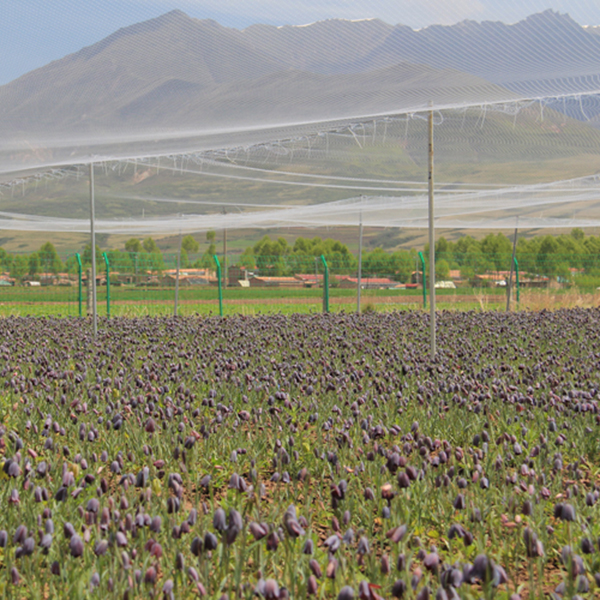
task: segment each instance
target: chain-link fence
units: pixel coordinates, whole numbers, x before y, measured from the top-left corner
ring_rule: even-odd
[[[303,312],[414,309],[425,307],[429,301],[428,254],[419,252],[388,253],[381,251],[367,253],[359,269],[358,258],[350,254],[318,256],[292,254],[276,256],[193,256],[159,253],[97,252],[96,263],[97,308],[99,316],[131,316],[152,315],[296,313]],[[595,303],[600,284],[600,255],[541,255],[517,254],[514,261],[512,255],[456,254],[439,253],[436,257],[436,296],[439,309],[497,309],[506,308],[508,289],[512,288],[513,307],[532,308],[532,297],[552,296],[556,305],[573,294],[586,295],[588,302]],[[88,250],[63,257],[42,257],[37,265],[12,256],[0,264],[0,314],[63,315],[90,315],[92,308],[90,255]]]
[[[102,261],[96,271],[98,314],[102,316],[121,316],[166,315],[174,313],[174,274],[177,270],[177,254],[118,252],[102,253]]]
[[[67,254],[61,259],[55,252],[17,253],[9,254],[0,249],[0,315],[65,316],[79,316],[79,299],[84,290],[77,254]]]

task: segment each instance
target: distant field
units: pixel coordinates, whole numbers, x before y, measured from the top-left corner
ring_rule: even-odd
[[[223,289],[223,315],[244,314],[250,315],[277,313],[287,314],[321,312],[323,306],[322,289],[239,289]],[[77,316],[79,312],[77,289],[56,287],[34,288],[16,287],[0,289],[0,315]],[[110,316],[171,315],[174,310],[174,288],[135,288],[113,287],[111,291]],[[506,300],[505,289],[460,288],[455,290],[437,289],[437,307],[441,310],[493,310],[504,309]],[[597,306],[599,297],[595,291],[543,290],[522,290],[520,308],[531,310],[539,308],[556,308],[570,306]],[[394,310],[418,310],[423,308],[422,290],[363,290],[361,296],[361,310],[389,311]],[[179,315],[206,314],[219,314],[218,292],[217,288],[201,289],[182,288],[179,297]],[[330,311],[335,312],[352,312],[356,310],[356,291],[349,289],[330,289]],[[99,315],[107,315],[106,288],[100,287],[98,291],[97,303]],[[82,301],[82,316],[86,315],[85,296]]]

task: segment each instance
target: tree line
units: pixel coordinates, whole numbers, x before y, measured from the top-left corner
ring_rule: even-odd
[[[343,242],[334,239],[308,238],[298,237],[292,244],[282,237],[275,239],[265,236],[261,240],[244,249],[241,255],[229,256],[229,262],[264,275],[277,276],[289,276],[299,273],[322,273],[321,255],[326,256],[332,273],[339,275],[357,275],[358,259]],[[583,275],[600,277],[600,237],[585,234],[583,230],[576,228],[566,235],[540,235],[518,239],[517,256],[521,271],[566,279],[573,276],[574,271]],[[462,277],[468,279],[480,272],[510,270],[513,241],[501,232],[476,239],[469,235],[452,242],[441,236],[436,242],[436,278],[447,279],[450,270],[459,270]],[[64,272],[76,274],[79,266],[74,254],[63,261],[51,242],[46,242],[35,252],[28,254],[11,254],[0,247],[0,270],[19,280],[26,277],[35,278],[43,273],[58,274]],[[128,273],[164,270],[176,266],[176,254],[164,254],[154,239],[150,237],[143,240],[133,238],[126,241],[123,248],[106,251],[112,270]],[[363,252],[362,272],[365,277],[388,277],[406,283],[420,264],[417,249],[389,251],[379,248]],[[216,235],[213,230],[206,233],[204,252],[197,239],[190,234],[182,238],[180,261],[182,268],[214,268],[214,255],[216,251]],[[92,259],[91,246],[86,245],[81,256],[84,269],[90,268]],[[104,262],[101,249],[96,247],[97,268],[102,269]],[[427,265],[429,248],[426,244],[423,254]]]
[[[580,228],[574,228],[569,234],[553,235],[536,235],[528,238],[522,237],[518,238],[516,252],[519,269],[524,272],[560,279],[565,281],[571,279],[575,274],[593,276],[600,276],[600,237],[588,235]],[[449,241],[442,237],[436,241],[436,262],[445,261],[450,269],[460,269],[462,277],[469,278],[474,274],[489,271],[501,271],[510,270],[512,257],[513,241],[502,233],[488,235],[478,241],[470,236],[461,237],[455,242]]]

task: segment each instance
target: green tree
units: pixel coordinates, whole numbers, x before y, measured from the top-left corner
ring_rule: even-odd
[[[355,274],[357,267],[357,260],[350,252],[347,246],[340,241],[331,239],[322,240],[318,237],[310,239],[297,238],[292,249],[292,255],[295,259],[292,270],[297,273],[313,272],[313,259],[325,254],[331,271],[337,275],[348,274]]]
[[[256,264],[254,255],[251,247],[245,249],[240,258],[239,264],[244,267],[248,269],[256,269]]]
[[[439,257],[441,259],[445,259],[449,261],[452,259],[452,248],[453,244],[447,240],[442,236],[436,241],[435,246],[435,251],[436,261]]]
[[[125,251],[131,253],[138,253],[142,252],[144,248],[143,249],[142,243],[139,239],[135,238],[131,238],[125,242]]]
[[[28,258],[24,255],[13,255],[12,258],[10,268],[10,276],[20,281],[27,272],[28,268]]]
[[[8,253],[1,246],[0,249],[0,272],[4,272],[2,271],[7,270],[10,268],[10,257]]]
[[[412,273],[415,269],[416,251],[409,251],[401,250],[393,253],[391,258],[394,272],[394,279],[403,282],[407,282],[410,280]]]
[[[39,273],[41,267],[39,254],[35,252],[29,256],[28,263],[28,273],[32,278]]]
[[[181,245],[182,249],[187,253],[197,253],[199,250],[199,243],[190,235],[186,235],[182,240]]]
[[[216,234],[214,230],[208,230],[206,233],[206,240],[209,244],[213,244],[215,242],[216,238]]]
[[[550,235],[546,235],[543,239],[540,245],[539,251],[537,255],[537,261],[539,272],[547,276],[551,276],[556,275],[559,262],[560,262],[558,254],[559,245],[556,239]]]
[[[210,254],[207,250],[194,264],[194,268],[209,269],[213,270],[216,269],[216,265],[214,261],[214,253]]]
[[[583,241],[585,237],[585,235],[584,231],[580,228],[573,228],[570,233],[571,237],[579,242]]]
[[[82,262],[85,267],[90,267],[92,262],[91,249],[91,244],[87,244],[84,248],[82,256]],[[95,249],[96,259],[96,268],[101,268],[104,262],[102,255],[102,251],[97,244]]]
[[[307,239],[300,237],[295,240],[291,252],[296,255],[311,256],[317,256],[324,255],[338,259],[351,257],[351,254],[347,246],[340,241],[331,239],[322,240],[318,237]]]
[[[290,270],[287,266],[283,257],[289,255],[292,249],[288,244],[285,238],[281,237],[274,241],[269,238],[269,236],[265,236],[253,246],[253,254],[255,258],[257,267],[262,275],[275,276],[281,276],[290,274]]]
[[[188,254],[184,248],[181,249],[180,262],[180,266],[181,268],[185,268],[189,267],[190,262],[189,259]]]
[[[162,254],[158,246],[152,237],[149,237],[144,240],[142,244],[144,252],[138,259],[136,267],[137,271],[144,270],[155,272],[164,270],[165,266]]]
[[[216,267],[214,260],[214,256],[216,252],[216,245],[213,243],[211,243],[206,251],[202,255],[200,258],[193,263],[193,268],[211,269],[215,269]]]
[[[505,270],[510,268],[510,261],[512,254],[512,245],[509,239],[502,233],[495,234],[488,234],[480,243],[481,251],[489,265],[489,267],[498,270]]]
[[[456,241],[454,248],[454,259],[460,269],[462,276],[466,278],[472,278],[474,274],[484,273],[490,266],[487,256],[482,252],[481,243],[470,236],[465,236]]]
[[[393,274],[394,270],[393,263],[391,255],[381,248],[375,248],[373,251],[363,254],[362,274],[368,277],[385,277]]]
[[[75,255],[72,255],[67,258],[65,262],[64,267],[67,272],[71,274],[77,274],[78,272],[78,264],[77,259]]]
[[[307,240],[299,236],[295,241],[293,248],[293,253],[304,254],[310,254],[310,246]]]
[[[585,269],[586,273],[590,274],[600,268],[600,238],[593,236],[588,236],[583,242],[583,246],[586,252],[587,256],[585,260]]]
[[[63,266],[60,258],[54,246],[51,242],[47,242],[42,245],[39,251],[40,266],[44,271],[53,273],[55,274],[60,272]]]
[[[254,245],[253,250],[254,255],[258,257],[272,257],[290,254],[292,250],[283,236],[274,241],[272,241],[267,235]]]
[[[161,252],[158,246],[152,237],[147,237],[143,242],[143,248],[145,252],[152,254],[161,254]]]
[[[108,261],[109,259],[110,272],[127,273],[135,273],[134,261],[137,254],[130,252],[121,252],[117,250],[107,251]]]
[[[268,272],[270,276],[274,276],[279,277],[289,275],[289,270],[283,256],[277,256],[270,266]]]
[[[517,255],[519,263],[519,268],[522,273],[535,274],[539,273],[537,259],[537,255],[539,251],[540,242],[539,235],[530,239],[519,238],[517,245]]]
[[[449,276],[450,268],[448,261],[444,259],[439,259],[441,260],[436,260],[435,270],[436,276],[436,280],[441,281],[448,280]]]

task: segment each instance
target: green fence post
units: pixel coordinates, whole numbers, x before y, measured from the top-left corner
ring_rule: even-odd
[[[82,263],[80,254],[76,252],[76,257],[78,265],[78,307],[79,317],[82,317]]]
[[[329,311],[329,270],[327,262],[323,254],[320,256],[324,268],[323,291],[323,312],[328,313]]]
[[[422,252],[419,252],[418,255],[421,263],[422,273],[423,296],[423,303],[425,309],[427,306],[427,297],[426,274],[426,269],[425,260]]]
[[[219,308],[219,313],[222,318],[223,316],[223,307],[222,284],[222,274],[221,265],[219,261],[218,257],[215,253],[214,258],[216,264],[217,270],[218,286]]]
[[[516,277],[516,283],[517,299],[517,303],[521,302],[520,301],[520,287],[519,270],[519,266],[517,258],[515,256],[514,261]]]
[[[110,281],[109,270],[110,266],[108,257],[106,251],[102,255],[104,259],[105,263],[106,273],[106,280],[107,296],[106,301],[107,313],[107,317],[110,318]]]

